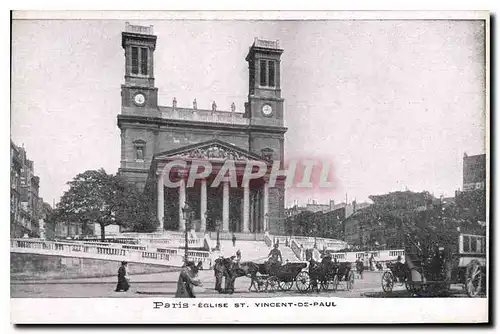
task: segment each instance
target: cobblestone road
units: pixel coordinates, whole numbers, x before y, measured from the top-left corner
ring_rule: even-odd
[[[115,277],[60,280],[37,282],[11,282],[11,298],[62,298],[66,297],[75,298],[130,298],[164,296],[174,297],[179,272],[169,272],[144,275],[137,275],[131,276],[131,291],[118,293],[114,292],[116,281]],[[200,276],[204,286],[200,288],[195,286],[195,292],[199,298],[208,297],[225,297],[229,298],[254,297],[268,298],[275,297],[312,295],[339,297],[352,297],[356,298],[365,297],[379,298],[384,297],[410,297],[404,286],[395,285],[393,293],[389,294],[383,292],[381,286],[381,272],[366,272],[363,279],[356,278],[353,290],[347,291],[345,282],[340,283],[338,291],[321,291],[320,293],[312,292],[303,293],[298,291],[294,285],[290,291],[264,292],[248,292],[249,278],[237,278],[235,286],[235,293],[231,295],[221,294],[214,290],[214,279],[212,271],[201,271]],[[464,297],[462,285],[452,286],[450,297]]]

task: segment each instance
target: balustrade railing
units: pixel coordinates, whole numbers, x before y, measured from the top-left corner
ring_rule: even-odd
[[[134,240],[137,242],[122,242],[125,241],[130,240],[130,238],[124,238],[122,239],[118,238],[111,241],[113,242],[104,242],[97,240],[57,240],[58,242],[69,243],[77,243],[93,245],[106,246],[119,246],[124,248],[135,249],[132,247],[155,247],[155,245],[168,245],[172,247],[185,247],[185,238],[149,238]],[[188,239],[188,246],[193,247],[203,247],[203,239]]]
[[[173,109],[168,109],[164,108],[166,109],[162,109],[161,116],[162,118],[167,119],[193,121],[212,123],[232,124],[245,125],[249,123],[249,118],[243,118],[243,113],[233,113],[221,111],[217,111],[213,112],[204,110],[196,110],[179,108]]]
[[[165,248],[149,249],[143,246],[121,245],[98,245],[90,243],[61,242],[55,241],[44,241],[20,239],[11,239],[11,251],[15,252],[54,255],[95,258],[119,261],[124,260],[155,264],[174,266],[178,266],[182,265],[184,257],[184,249],[174,249]],[[202,262],[204,269],[210,268],[212,261],[211,262],[210,252],[200,251],[188,251],[188,258],[193,261]]]
[[[253,241],[264,241],[264,233],[241,233],[237,232],[233,234],[236,236],[236,240]],[[222,240],[232,240],[233,233],[231,232],[219,232],[219,239]],[[217,236],[217,232],[215,231],[208,231],[210,232],[206,232],[210,237],[210,239],[215,240],[216,240]]]

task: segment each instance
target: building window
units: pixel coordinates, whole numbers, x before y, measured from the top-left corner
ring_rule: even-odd
[[[273,60],[260,60],[260,86],[269,87],[275,87],[276,83],[276,62]]]
[[[147,48],[141,48],[141,74],[146,75],[147,75],[148,71],[148,52]]]
[[[136,74],[147,75],[148,73],[148,48],[131,47],[131,54],[132,70],[132,74]]]
[[[269,61],[268,68],[269,66],[268,80],[270,88],[275,86],[275,62],[273,61]]]
[[[138,74],[139,61],[138,48],[136,47],[132,47],[132,74]]]
[[[466,253],[470,252],[470,237],[468,236],[463,236],[463,251]]]

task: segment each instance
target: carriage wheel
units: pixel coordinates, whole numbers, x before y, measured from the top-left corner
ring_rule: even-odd
[[[278,290],[279,286],[279,281],[277,277],[276,276],[272,276],[268,278],[268,282],[267,291],[270,292],[274,292]]]
[[[476,297],[480,293],[482,286],[482,276],[481,266],[478,260],[473,260],[466,266],[465,284],[466,292],[469,297]]]
[[[338,277],[335,273],[332,277],[327,277],[321,282],[321,286],[325,292],[331,290],[335,292],[336,290],[337,292],[338,282]]]
[[[296,285],[297,289],[301,292],[306,292],[310,287],[310,277],[308,273],[304,271],[302,271],[295,277]]]
[[[347,285],[347,290],[350,291],[353,289],[355,280],[354,273],[351,271],[350,271],[348,276]]]
[[[254,286],[257,292],[267,291],[269,283],[267,279],[259,278],[258,280],[254,282]]]
[[[292,288],[293,284],[293,281],[279,281],[279,286],[280,290],[284,291],[288,291]]]
[[[323,291],[330,291],[328,290],[333,289],[333,279],[334,278],[326,276],[320,283],[321,287]]]
[[[386,271],[382,276],[382,287],[384,292],[392,292],[392,291],[394,284],[394,276],[391,271]]]

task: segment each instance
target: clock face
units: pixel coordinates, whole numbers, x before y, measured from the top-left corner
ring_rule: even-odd
[[[143,105],[145,102],[145,96],[141,93],[139,93],[134,96],[134,102],[138,105]]]
[[[269,116],[271,115],[273,111],[271,106],[267,104],[262,107],[262,111],[265,116]]]

